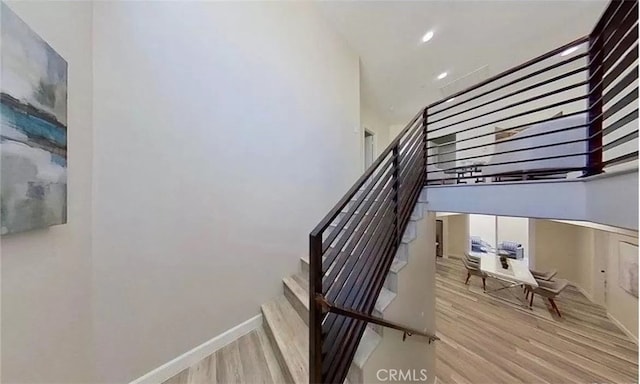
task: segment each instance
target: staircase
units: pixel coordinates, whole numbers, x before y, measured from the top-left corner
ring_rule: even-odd
[[[307,258],[300,258],[300,272],[283,279],[283,295],[265,304],[261,308],[264,318],[264,326],[284,375],[287,382],[296,383],[309,383],[309,366],[308,362],[309,348],[309,331],[308,327],[309,311],[309,264]],[[396,254],[382,290],[377,299],[373,315],[384,318],[385,313],[398,294],[398,282],[401,277],[401,272],[409,263],[409,246],[417,237],[417,222],[423,219],[427,204],[418,201],[402,238],[402,242]],[[374,324],[369,324],[364,333],[352,362],[345,382],[358,383],[363,383],[363,371],[369,359],[381,342],[383,333],[382,327]]]

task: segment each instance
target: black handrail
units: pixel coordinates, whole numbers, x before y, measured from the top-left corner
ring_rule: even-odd
[[[435,335],[403,325],[364,313],[333,305],[325,299],[321,297],[317,297],[316,300],[325,312],[332,312],[340,315],[347,316],[360,320],[379,325],[389,328],[398,330],[403,332],[405,336],[411,336],[415,335],[427,338],[429,343],[439,340],[441,339]]]

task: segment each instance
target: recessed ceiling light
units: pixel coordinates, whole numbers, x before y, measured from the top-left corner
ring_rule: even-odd
[[[437,77],[438,80],[444,79],[446,76],[447,78],[448,72],[444,72],[440,74]]]
[[[563,51],[560,55],[561,56],[565,56],[569,55],[573,53],[579,49],[579,46],[573,46],[575,47],[571,47]]]
[[[445,101],[448,102],[446,103],[451,102],[455,100],[455,97],[453,97]]]
[[[432,31],[428,31],[422,38],[422,42],[427,42],[433,38],[434,34],[434,32]]]

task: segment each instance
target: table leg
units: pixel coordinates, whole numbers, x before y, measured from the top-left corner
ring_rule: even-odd
[[[500,291],[517,287],[521,287],[524,285],[520,283],[509,283],[505,285],[503,283],[502,287],[486,291],[484,292],[495,298],[514,304],[517,304],[500,296],[496,296],[494,293]],[[518,300],[521,306],[531,308],[528,304],[526,299],[521,298],[512,291],[509,292]],[[496,279],[498,281],[502,284],[502,280]]]

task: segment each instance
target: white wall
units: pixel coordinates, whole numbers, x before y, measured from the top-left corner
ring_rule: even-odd
[[[422,190],[422,199],[428,200],[433,209],[452,212],[487,214],[510,216],[551,218],[560,219],[574,219],[581,220],[585,218],[586,200],[586,183],[574,181],[568,182],[484,183],[437,186],[431,186]]]
[[[449,246],[445,249],[448,251],[448,255],[459,257],[463,257],[465,252],[469,246],[468,215],[460,214],[462,215],[455,215],[447,216],[446,218],[448,222],[448,230],[445,234],[445,242]]]
[[[469,236],[478,236],[483,240],[488,243],[494,248],[496,247],[496,216],[485,215],[469,214],[468,217],[469,232]],[[469,242],[467,248],[469,248]]]
[[[2,372],[0,381],[7,383],[53,383],[92,382],[91,320],[91,219],[92,117],[92,4],[88,2],[38,2],[8,1],[8,5],[40,36],[54,48],[68,63],[68,224],[19,234],[3,236],[0,248],[1,258],[1,286],[2,318],[1,358]]]
[[[499,216],[496,218],[497,222],[497,239],[498,243],[505,241],[512,241],[521,244],[524,250],[524,256],[527,260],[529,256],[529,218]]]
[[[393,124],[389,126],[389,141],[391,141],[395,139],[401,131],[405,128],[408,121],[407,122],[399,124]]]
[[[586,192],[587,203],[586,212],[588,221],[611,225],[638,231],[638,215],[639,209],[638,202],[639,190],[638,169],[631,172],[627,171],[609,175],[605,174],[587,182],[587,188]],[[610,198],[615,195],[615,199]]]
[[[638,230],[638,172],[626,172],[625,173],[605,174],[591,178],[566,181],[540,181],[466,184],[435,186],[423,189],[421,198],[428,201],[432,209],[441,211],[498,215],[587,221],[634,230]]]
[[[536,257],[535,268],[541,270],[557,269],[559,277],[567,279],[580,288],[587,297],[596,303],[605,306],[610,316],[634,338],[638,339],[638,299],[619,287],[619,271],[618,267],[620,242],[625,242],[638,245],[638,233],[632,234],[624,234],[613,232],[614,228],[608,231],[591,228],[577,222],[573,224],[544,220],[530,220],[534,223],[536,230],[536,237],[533,245],[536,249]]]
[[[588,263],[589,258],[582,255],[579,245],[581,238],[580,227],[569,224],[560,223],[548,220],[532,219],[531,221],[535,228],[535,242],[530,245],[535,248],[535,263],[532,268],[540,271],[557,270],[557,277],[568,280],[579,285],[583,281],[581,273],[583,263]]]
[[[281,278],[296,270],[298,258],[308,252],[308,233],[360,174],[360,119],[358,58],[307,3],[147,2],[96,2],[94,18],[95,123],[94,242],[95,337],[99,380],[117,382],[133,379],[258,313],[260,305],[281,292]]]
[[[606,233],[606,235],[596,237],[597,241],[604,241],[604,248],[607,249],[606,296],[605,301],[608,313],[633,336],[637,343],[638,337],[638,298],[633,296],[620,287],[619,282],[619,272],[618,267],[620,242],[627,242],[638,246],[638,236],[631,237],[612,233]]]
[[[374,134],[374,162],[390,142],[388,124],[381,114],[373,107],[361,100],[361,112],[360,116],[362,128],[359,134],[362,138],[361,149],[361,158],[364,159],[364,128],[365,128]],[[364,161],[362,160],[361,162],[361,166],[364,170]]]

